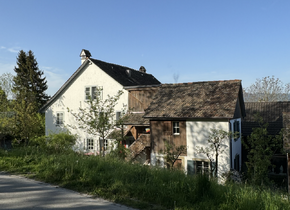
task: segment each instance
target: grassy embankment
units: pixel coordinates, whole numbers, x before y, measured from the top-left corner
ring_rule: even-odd
[[[13,173],[24,174],[29,177],[55,184],[63,187],[98,196],[120,203],[140,209],[162,208],[167,209],[200,209],[204,210],[209,209],[241,209],[250,210],[267,209],[271,210],[290,209],[290,204],[288,196],[282,200],[281,193],[272,192],[269,190],[256,188],[246,185],[231,184],[225,185],[219,185],[213,181],[209,181],[208,178],[200,176],[186,176],[182,171],[170,171],[162,169],[130,164],[116,159],[91,156],[86,156],[67,151],[59,153],[51,152],[35,147],[28,147],[24,148],[16,148],[10,151],[0,150],[0,170]]]

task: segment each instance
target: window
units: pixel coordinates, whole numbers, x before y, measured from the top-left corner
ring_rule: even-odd
[[[89,100],[90,99],[94,100],[97,99],[97,94],[99,94],[99,98],[102,99],[103,91],[103,90],[102,86],[92,86],[88,87],[85,87],[85,100]]]
[[[100,138],[99,141],[100,148],[100,152],[105,151],[107,150],[108,146],[108,140],[104,139],[106,140],[104,140]]]
[[[121,116],[121,112],[119,111],[117,111],[116,114],[116,122],[118,122],[120,120]]]
[[[234,133],[238,132],[239,133],[236,137],[235,139],[238,139],[240,136],[240,123],[238,120],[234,122],[234,127],[233,125],[234,129],[233,133],[234,131]]]
[[[62,112],[57,112],[56,115],[56,125],[58,126],[63,125],[63,123],[64,113]]]
[[[105,139],[104,142],[104,150],[106,151],[108,147],[108,140]]]
[[[210,160],[188,160],[187,163],[187,173],[188,175],[199,174],[210,174],[211,172],[212,167],[209,161]]]
[[[93,150],[94,148],[94,140],[92,139],[87,139],[87,149],[89,150]]]
[[[179,130],[179,122],[173,122],[173,134],[178,135],[180,133]]]

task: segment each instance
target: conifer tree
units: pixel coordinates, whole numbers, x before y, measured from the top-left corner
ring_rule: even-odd
[[[49,96],[44,92],[48,89],[46,79],[43,75],[43,71],[39,70],[38,64],[36,60],[32,51],[31,50],[26,53],[22,50],[18,53],[17,62],[17,67],[14,69],[17,75],[14,78],[14,86],[13,90],[16,95],[16,99],[26,100],[30,102],[36,102],[36,109],[38,109],[46,103],[49,98]]]
[[[30,138],[42,135],[44,134],[44,119],[43,115],[39,114],[38,111],[46,102],[49,98],[45,92],[47,89],[46,79],[43,75],[43,72],[38,68],[38,64],[36,60],[32,51],[26,53],[22,50],[18,53],[17,61],[17,65],[15,68],[16,75],[13,80],[14,82],[13,91],[16,95],[16,99],[13,103],[13,111],[15,114],[15,123],[14,134],[15,138],[27,145],[30,139]]]

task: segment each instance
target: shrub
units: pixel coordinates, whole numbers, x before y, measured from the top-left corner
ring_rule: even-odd
[[[63,132],[59,133],[52,133],[47,136],[36,137],[36,138],[31,139],[29,145],[32,146],[38,146],[41,148],[58,153],[64,152],[65,151],[72,150],[76,142],[76,136],[71,134],[68,132]]]

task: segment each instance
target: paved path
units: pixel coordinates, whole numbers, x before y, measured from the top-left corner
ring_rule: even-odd
[[[46,209],[63,210],[104,210],[102,209],[111,210],[134,210],[125,206],[120,205],[98,198],[93,199],[88,195],[81,194],[76,192],[48,184],[33,180],[28,179],[20,176],[6,174],[0,171],[0,210],[18,210],[22,209],[27,210],[33,209],[34,210]]]

